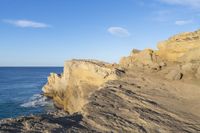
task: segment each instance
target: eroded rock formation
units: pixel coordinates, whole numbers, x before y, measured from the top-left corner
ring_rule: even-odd
[[[61,108],[73,115],[69,115],[61,111],[46,114],[37,116],[23,117],[15,119],[0,120],[0,132],[76,132],[114,132],[163,133],[195,133],[200,132],[200,71],[200,31],[196,31],[191,33],[186,33],[180,34],[158,44],[158,50],[146,49],[142,51],[134,49],[128,57],[123,57],[118,64],[112,64],[91,60],[74,60],[66,62],[64,67],[64,71],[61,75],[52,73],[48,78],[48,82],[43,89],[45,95],[53,98],[57,107]]]
[[[157,79],[153,74],[148,74],[135,70],[131,70],[122,78],[117,79],[119,80],[109,81],[100,87],[102,88],[97,90],[89,96],[88,103],[84,105],[81,112],[70,115],[63,113],[65,112],[60,111],[36,116],[22,117],[15,119],[0,120],[0,132],[4,133],[11,132],[19,132],[23,133],[32,132],[42,133],[46,132],[55,133],[59,132],[60,133],[72,132],[85,133],[105,133],[109,132],[117,133],[121,132],[134,133],[198,133],[200,130],[200,111],[199,100],[200,90],[198,85],[186,83],[178,81],[167,81],[158,77]]]
[[[142,69],[148,69],[160,71],[163,70],[161,73],[163,72],[164,76],[166,79],[175,80],[179,80],[183,78],[195,78],[199,79],[200,57],[200,32],[198,29],[198,31],[179,34],[172,37],[165,41],[160,42],[158,45],[158,50],[156,50],[146,49],[142,51],[136,50],[134,49],[128,57],[123,57],[120,61],[120,65],[126,68],[133,69],[135,69],[135,67],[138,67]]]
[[[80,112],[83,105],[87,103],[87,99],[90,94],[95,91],[98,90],[99,86],[109,80],[115,80],[121,76],[125,72],[122,70],[117,69],[114,65],[113,65],[103,62],[91,60],[72,60],[66,62],[64,68],[64,73],[60,75],[52,73],[48,78],[48,83],[43,87],[43,91],[46,96],[52,97],[57,107],[64,108],[64,110],[70,113]]]
[[[158,54],[153,50],[149,49],[146,49],[142,51],[138,51],[134,50],[132,51],[130,56],[126,57],[123,57],[120,61],[120,65],[126,68],[134,68],[135,66],[138,67],[143,68],[147,68],[148,70],[148,68],[157,70],[162,69],[160,68],[166,65],[162,60]]]
[[[197,30],[199,31],[185,33],[179,34],[172,37],[165,41],[159,43],[158,46],[158,54],[164,59],[170,61],[179,61],[180,58],[186,56],[187,56],[189,60],[191,60],[197,57],[192,57],[191,54],[189,58],[188,53],[189,52],[196,50],[194,49],[200,48],[200,30]]]
[[[130,55],[121,59],[119,64],[110,64],[103,62],[91,60],[73,60],[65,62],[64,71],[62,75],[55,74],[51,74],[48,79],[48,83],[44,86],[43,90],[46,96],[52,97],[54,101],[56,106],[62,108],[71,114],[78,112],[82,112],[83,107],[89,102],[88,100],[91,95],[98,90],[105,84],[109,81],[122,79],[123,75],[125,74],[125,70],[129,72],[135,70],[139,73],[140,72],[160,77],[164,80],[168,80],[172,81],[177,80],[193,80],[198,82],[200,77],[200,31],[196,31],[191,33],[183,33],[170,38],[170,39],[162,42],[158,44],[158,50],[146,49],[142,51],[133,49]]]

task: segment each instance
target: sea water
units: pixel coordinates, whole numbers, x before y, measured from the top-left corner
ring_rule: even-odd
[[[63,69],[62,67],[0,67],[0,119],[5,118],[11,118],[24,115],[37,114],[42,113],[53,110],[55,109],[51,100],[47,98],[42,95],[42,88],[46,83],[47,82],[47,78],[51,72],[57,73],[61,73]]]

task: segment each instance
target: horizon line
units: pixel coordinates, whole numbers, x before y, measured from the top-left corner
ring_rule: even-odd
[[[0,68],[5,67],[65,67],[63,66],[0,66]]]

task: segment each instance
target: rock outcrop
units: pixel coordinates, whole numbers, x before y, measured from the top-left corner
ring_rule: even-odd
[[[115,80],[122,77],[121,76],[124,72],[124,70],[119,69],[120,67],[126,69],[135,69],[136,67],[146,72],[146,70],[152,73],[152,70],[156,75],[156,71],[160,77],[169,80],[195,79],[200,79],[200,31],[196,31],[191,33],[183,33],[170,38],[170,39],[162,42],[158,44],[158,50],[146,49],[142,51],[133,49],[129,57],[123,57],[120,61],[119,65],[115,64],[110,64],[103,62],[92,60],[74,60],[65,62],[64,71],[62,75],[55,74],[51,74],[48,79],[48,83],[44,86],[43,91],[46,96],[52,97],[57,107],[62,108],[66,111],[70,113],[80,112],[82,108],[88,101],[88,97],[94,92],[99,89],[99,87],[105,83],[110,80]]]
[[[119,77],[125,72],[114,67],[114,66],[107,63],[98,61],[90,60],[72,60],[66,62],[64,68],[64,73],[60,75],[52,73],[48,78],[48,83],[43,87],[43,91],[46,96],[51,97],[52,97],[57,107],[62,108],[66,111],[70,113],[73,113],[81,111],[82,107],[87,103],[87,99],[91,93],[92,93],[97,90],[104,83],[109,80],[115,80]]]
[[[81,133],[105,133],[109,132],[118,133],[120,132],[125,133],[187,133],[198,133],[200,130],[200,110],[199,99],[200,91],[199,86],[178,81],[179,83],[158,78],[152,75],[132,70],[126,73],[122,78],[107,82],[89,96],[87,104],[84,105],[81,112],[69,115],[61,111],[34,116],[23,117],[12,119],[0,120],[0,133],[13,133],[17,132],[24,133],[30,132],[45,133],[66,133],[70,132]]]
[[[148,49],[143,50],[145,51],[140,51],[134,50],[132,51],[130,56],[126,57],[123,57],[120,61],[120,65],[126,68],[133,68],[134,66],[142,68],[147,68],[148,70],[148,68],[157,70],[162,69],[160,68],[166,65],[154,50]]]
[[[183,76],[183,74],[179,71],[181,70],[172,70],[168,73],[167,74],[165,77],[166,79],[173,80],[181,80]]]
[[[198,49],[200,48],[200,30],[197,30],[199,31],[185,33],[179,34],[172,37],[165,41],[161,42],[158,44],[158,48],[159,50],[157,51],[160,56],[164,59],[170,61],[179,61],[180,59],[181,58],[185,56],[189,59],[186,60],[192,60],[197,57],[194,57],[193,55],[198,54],[199,57],[199,52],[196,52],[196,53],[192,55],[191,50],[192,51],[195,52],[195,49]],[[190,57],[188,54],[188,53],[191,53]],[[198,51],[200,50],[196,50]],[[184,58],[183,59],[184,61]]]
[[[48,78],[47,84],[43,87],[43,91],[46,96],[53,98],[55,105],[68,113],[60,111],[36,116],[24,117],[13,119],[0,120],[0,132],[58,132],[118,132],[159,133],[195,133],[200,132],[200,70],[200,31],[196,31],[191,33],[182,33],[158,44],[158,50],[146,49],[142,51],[134,49],[128,57],[123,57],[118,64],[110,64],[103,62],[91,60],[72,60],[65,63],[63,74],[56,74],[52,73]]]
[[[134,49],[128,57],[123,57],[120,61],[120,65],[126,68],[133,69],[135,69],[135,67],[142,69],[149,69],[159,71],[164,70],[163,77],[170,80],[180,80],[184,78],[195,78],[199,79],[200,56],[200,30],[197,31],[179,34],[172,37],[165,41],[159,43],[158,46],[158,50],[156,50],[146,49],[142,51],[136,50]]]

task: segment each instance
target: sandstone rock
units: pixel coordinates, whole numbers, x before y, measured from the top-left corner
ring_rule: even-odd
[[[196,74],[198,67],[199,69],[200,63],[194,63],[190,62],[188,63],[184,63],[181,68],[184,73],[194,73],[195,75],[195,72]]]
[[[171,70],[165,77],[166,79],[173,80],[181,80],[183,76],[183,74],[178,70]]]
[[[139,52],[139,51],[133,53],[133,51],[131,55],[132,56],[124,57],[120,60],[120,64],[121,66],[130,67],[135,66],[143,68],[149,68],[158,70],[162,67],[163,67],[165,63],[163,62],[162,61],[158,55],[157,56],[156,52],[150,49],[146,49],[144,50]]]
[[[141,50],[135,49],[134,48],[131,52],[130,56],[133,56],[138,53],[142,51]]]
[[[182,64],[181,70],[182,68],[183,73],[192,73],[193,71],[193,64],[192,63],[188,63],[183,65]]]
[[[199,31],[184,33],[182,33],[172,37],[165,41],[159,43],[158,45],[158,49],[157,54],[164,59],[170,61],[179,61],[177,60],[185,55],[187,56],[187,54],[186,53],[192,50],[200,47],[200,30],[197,30]],[[190,59],[191,61],[191,58]]]
[[[73,115],[69,115],[63,112],[57,112],[49,113],[37,116],[23,117],[12,119],[0,120],[0,132],[20,132],[24,133],[31,132],[143,132],[141,133],[168,132],[195,133],[200,131],[200,108],[199,104],[200,96],[199,84],[200,74],[200,35],[200,31],[189,33],[183,33],[175,36],[159,44],[159,50],[156,51],[149,49],[143,51],[133,50],[130,56],[122,58],[119,64],[110,64],[103,62],[92,60],[73,60],[65,63],[63,75],[51,73],[48,79],[48,83],[43,87],[43,91],[46,96],[52,97],[57,107],[61,108]],[[181,80],[185,76],[184,80],[171,83],[169,80]],[[154,71],[144,71],[145,68],[153,70]],[[185,77],[192,75],[192,78],[185,78]],[[133,68],[141,68],[142,71]],[[161,70],[155,72],[154,70]],[[197,79],[193,78],[195,75]]]
[[[190,62],[188,63],[183,63],[181,69],[181,70],[185,76],[184,77],[188,79],[194,80],[195,78],[199,79],[200,77],[200,71],[199,70],[200,66],[200,62]]]
[[[164,67],[168,65],[164,62],[161,62],[160,61],[159,66]]]
[[[185,53],[182,57],[178,59],[178,62],[190,63],[191,61],[192,63],[199,62],[200,60],[200,46],[198,47],[197,47],[193,49],[191,49]]]
[[[199,68],[198,68],[195,76],[199,79],[200,79],[200,65]]]
[[[130,70],[127,75],[124,75],[122,80],[121,78],[113,81],[109,81],[100,89],[91,94],[86,105],[85,103],[82,112],[71,115],[59,111],[36,115],[16,118],[4,120],[0,120],[0,132],[3,133],[58,133],[106,133],[159,133],[198,133],[200,130],[200,111],[199,102],[200,98],[199,96],[200,92],[199,87],[185,83],[180,82],[172,83],[160,78],[159,79],[146,73],[134,72]]]
[[[71,60],[73,61],[68,61],[66,62],[64,67],[64,71],[62,75],[52,74],[50,75],[48,79],[48,83],[43,87],[44,94],[47,96],[52,97],[58,107],[63,108],[70,113],[74,113],[80,111],[81,111],[82,106],[87,103],[87,99],[90,94],[99,88],[99,86],[109,80],[114,80],[116,79],[124,73],[124,71],[118,69],[107,63],[91,60]]]

